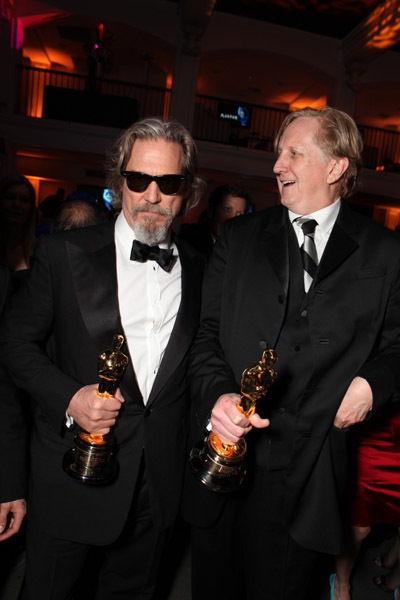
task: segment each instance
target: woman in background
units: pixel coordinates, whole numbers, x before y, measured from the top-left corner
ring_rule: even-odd
[[[373,526],[384,524],[400,527],[400,405],[397,403],[378,412],[371,421],[367,421],[358,428],[355,450],[355,471],[353,475],[350,496],[352,505],[351,514],[351,525],[345,550],[336,560],[336,574],[330,576],[331,600],[351,600],[350,580],[353,568],[362,543]],[[391,569],[390,573],[373,578],[375,584],[397,600],[399,596],[400,585],[399,548],[398,540],[395,540],[392,548],[384,556],[377,556],[374,560],[375,566]]]
[[[35,233],[37,214],[35,203],[35,190],[27,178],[21,175],[10,175],[0,180],[0,263],[15,271],[29,268],[30,260],[35,242]]]

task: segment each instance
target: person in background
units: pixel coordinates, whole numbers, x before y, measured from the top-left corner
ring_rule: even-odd
[[[48,196],[40,203],[38,208],[40,212],[41,218],[48,222],[52,220],[56,215],[65,199],[65,191],[63,187],[59,187],[55,194]]]
[[[192,524],[193,542],[193,599],[230,597],[251,600],[300,600],[318,597],[319,562],[325,554],[337,555],[342,549],[343,496],[348,460],[348,430],[400,396],[400,236],[349,208],[345,200],[354,189],[361,164],[362,141],[353,118],[341,111],[326,106],[319,110],[308,108],[289,113],[277,133],[274,171],[281,196],[281,205],[225,222],[209,263],[204,285],[201,323],[190,357],[191,402],[191,447],[204,436],[203,427],[210,428],[226,444],[233,444],[246,435],[248,476],[239,492],[230,495],[210,491],[187,471],[182,515]],[[248,419],[237,409],[242,372],[258,362],[266,345],[277,352],[277,378],[258,407],[258,412]]]
[[[19,530],[26,512],[27,470],[27,428],[26,409],[21,391],[14,385],[5,368],[0,364],[0,453],[4,458],[0,462],[0,541],[6,540],[16,534]],[[12,275],[7,267],[0,265],[0,314],[2,313],[8,297],[15,286],[13,282]],[[2,555],[3,563],[6,558]]]
[[[6,368],[0,364],[0,454],[3,458],[0,465],[0,543],[0,560],[5,572],[9,571],[16,560],[20,557],[24,547],[24,531],[21,527],[26,511],[26,502],[28,475],[28,457],[27,452],[31,418],[29,399],[24,391],[18,388],[13,382]],[[30,261],[36,240],[35,231],[37,216],[35,193],[33,186],[27,178],[18,174],[12,174],[0,179],[0,303],[2,312],[7,300],[25,280],[30,266]],[[4,577],[0,583],[0,590],[5,581]]]
[[[59,231],[65,231],[78,228],[101,224],[110,218],[110,214],[103,204],[104,208],[100,205],[94,197],[82,192],[76,192],[67,197],[66,201],[62,204],[57,213],[51,226],[51,232],[55,233]]]
[[[4,587],[7,583],[7,577],[17,560],[21,560],[24,549],[24,528],[21,529],[26,511],[26,503],[28,480],[28,445],[29,429],[28,400],[23,392],[16,387],[4,366],[0,364],[0,458],[0,513],[0,560],[2,575],[0,579],[0,598]],[[19,279],[8,267],[0,264],[0,314],[2,313],[7,300],[17,284]]]
[[[376,566],[390,572],[379,575],[373,578],[374,583],[384,591],[389,593],[394,592],[394,596],[395,600],[399,599],[400,591],[400,527],[396,530],[395,539],[386,555],[379,555],[374,558],[374,563]]]
[[[37,211],[35,203],[35,192],[33,186],[27,178],[21,175],[13,174],[0,180],[0,263],[15,271],[28,269],[30,265],[30,260],[36,240],[35,235],[35,230],[37,218]]]
[[[197,224],[183,224],[179,232],[180,237],[188,242],[200,252],[208,258],[220,233],[220,228],[222,223],[230,218],[242,215],[246,212],[251,202],[251,196],[245,188],[232,184],[225,184],[215,188],[210,195],[208,205],[207,213],[201,216]]]
[[[400,404],[396,404],[382,408],[372,419],[360,425],[354,433],[354,440],[352,444],[354,465],[349,479],[348,502],[351,507],[349,516],[345,523],[346,541],[344,552],[336,558],[336,573],[331,576],[332,600],[351,600],[351,575],[363,541],[374,526],[383,524],[395,526],[397,532],[395,541],[386,555],[374,557],[375,566],[391,571],[374,577],[374,583],[384,591],[394,594],[400,585],[400,547],[399,543],[400,509]]]

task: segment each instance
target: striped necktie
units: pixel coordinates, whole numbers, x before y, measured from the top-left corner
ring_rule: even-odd
[[[315,228],[319,224],[313,219],[301,218],[296,221],[300,224],[304,234],[304,242],[300,249],[303,264],[304,274],[304,279],[305,291],[307,292],[309,289],[316,273],[318,265],[318,257],[314,239]]]

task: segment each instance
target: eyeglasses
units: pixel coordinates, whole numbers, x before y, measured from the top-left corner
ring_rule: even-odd
[[[188,177],[183,175],[175,174],[169,174],[157,176],[152,176],[145,173],[134,171],[121,171],[121,175],[126,179],[127,186],[131,191],[139,193],[143,192],[147,189],[151,182],[155,181],[163,194],[170,195],[174,195],[178,193],[183,182],[187,181]]]

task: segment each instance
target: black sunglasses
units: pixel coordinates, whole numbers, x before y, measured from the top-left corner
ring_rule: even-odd
[[[138,193],[143,192],[147,189],[151,182],[155,181],[163,194],[170,195],[174,195],[178,193],[183,182],[187,181],[188,177],[183,175],[175,174],[169,174],[157,176],[152,176],[145,173],[134,171],[121,171],[121,174],[126,180],[127,187],[132,191]]]

